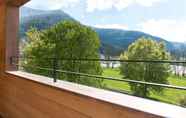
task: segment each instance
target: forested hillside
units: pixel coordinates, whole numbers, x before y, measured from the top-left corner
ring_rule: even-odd
[[[101,42],[101,46],[100,51],[102,54],[113,56],[119,56],[121,52],[128,48],[129,45],[138,39],[142,37],[149,37],[154,40],[159,41],[157,42],[161,41],[165,42],[167,49],[175,54],[179,52],[180,52],[180,50],[186,49],[186,47],[184,44],[178,43],[169,42],[163,39],[152,35],[137,31],[132,31],[113,29],[107,29],[97,28],[93,28],[98,34],[100,38]],[[20,27],[20,31],[21,39],[24,40],[25,33],[31,28],[33,27],[38,29],[40,30],[48,28],[57,23],[60,21],[67,20],[74,20],[75,22],[75,19],[71,17],[71,16],[60,10],[49,11],[45,11],[28,8],[27,7],[23,7],[22,9],[21,7],[21,17],[20,15],[21,20]]]

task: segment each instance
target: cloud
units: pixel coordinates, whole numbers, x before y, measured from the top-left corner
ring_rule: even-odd
[[[128,26],[127,25],[115,24],[106,24],[104,25],[94,25],[94,27],[100,28],[113,29],[120,29],[127,30],[128,28]]]
[[[40,0],[31,0],[30,2],[25,5],[26,6],[33,8],[40,9],[45,9],[43,10],[49,9],[51,10],[63,8],[73,7],[79,3],[79,0],[44,0],[46,1]]]
[[[106,10],[114,8],[118,10],[121,10],[128,7],[129,6],[136,4],[147,7],[153,6],[155,2],[156,3],[164,1],[168,1],[166,0],[44,0],[32,0],[25,6],[33,7],[31,8],[44,9],[55,9],[66,8],[73,7],[81,3],[83,6],[84,4],[85,2],[86,7],[86,11],[89,12],[93,12],[95,10]],[[82,3],[83,1],[84,3]]]
[[[181,42],[185,42],[186,40],[186,21],[179,21],[166,19],[156,20],[152,19],[150,20],[149,20],[138,25],[139,29],[138,30],[148,33],[152,34],[153,35],[158,36],[170,41]]]
[[[86,1],[87,7],[87,12],[92,12],[96,10],[106,10],[114,8],[118,10],[121,10],[135,4],[140,5],[146,7],[150,7],[154,5],[154,3],[157,3],[162,2],[167,0],[88,0]]]
[[[150,7],[154,5],[155,3],[164,2],[167,0],[133,0],[137,3],[136,4],[142,5],[140,6]]]

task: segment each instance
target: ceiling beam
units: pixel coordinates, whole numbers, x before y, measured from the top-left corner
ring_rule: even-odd
[[[31,0],[6,0],[7,4],[12,6],[16,6],[19,7],[23,5],[29,1]]]

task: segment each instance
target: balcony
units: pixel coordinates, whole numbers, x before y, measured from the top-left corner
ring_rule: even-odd
[[[177,117],[181,118],[185,116],[185,109],[180,107],[158,102],[153,101],[128,95],[108,91],[94,88],[72,83],[58,80],[55,84],[52,79],[47,77],[36,75],[18,71],[7,71],[3,77],[1,75],[0,91],[1,89],[1,98],[0,100],[1,106],[0,110],[3,117],[19,117],[31,117],[29,118],[38,117],[38,118],[45,117],[53,117],[57,118],[62,116],[66,118],[89,118],[87,117],[100,118],[104,117],[107,118],[123,118],[127,117],[131,118],[140,117]]]
[[[17,66],[12,64],[10,58],[18,55],[16,39],[18,30],[18,20],[19,16],[18,13],[19,7],[28,0],[2,0],[0,3],[0,67],[0,113],[3,118],[137,118],[135,117],[142,118],[156,118],[163,117],[184,118],[186,115],[186,109],[178,106],[158,102],[124,94],[81,85],[75,83],[67,82],[60,80],[54,82],[51,78],[42,76],[19,71],[17,70]]]

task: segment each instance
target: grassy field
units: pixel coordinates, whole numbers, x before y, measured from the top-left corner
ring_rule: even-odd
[[[186,91],[181,90],[169,89],[164,89],[163,93],[162,94],[152,93],[151,94],[149,97],[152,99],[159,101],[165,102],[177,105],[179,105],[179,100],[184,97],[185,94],[186,96]],[[130,93],[131,93],[130,87],[128,83],[112,81],[113,80],[104,80],[104,85],[105,83],[107,87],[112,89],[126,91]],[[182,86],[186,86],[186,78],[182,78],[175,76],[171,75],[168,79],[170,85]],[[120,75],[120,71],[117,67],[117,69],[104,69],[103,76],[108,77],[118,78],[122,78],[122,75]]]

